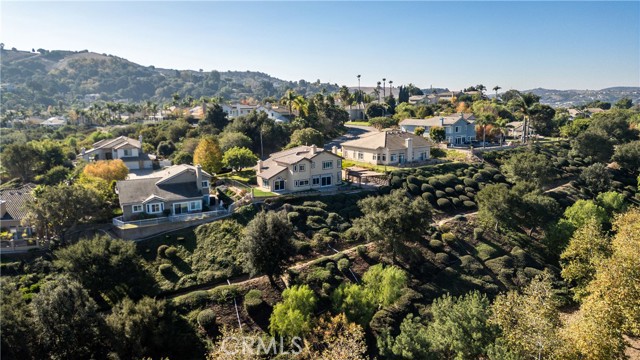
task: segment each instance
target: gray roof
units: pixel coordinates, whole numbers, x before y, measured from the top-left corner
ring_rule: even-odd
[[[17,188],[0,190],[0,200],[5,202],[6,212],[0,220],[20,220],[24,218],[27,212],[24,206],[27,200],[33,199],[32,192],[36,185],[30,183]]]
[[[194,182],[175,184],[155,184],[160,178],[139,178],[137,179],[121,181],[117,183],[118,193],[121,204],[143,203],[147,200],[157,197],[164,201],[172,201],[183,200],[202,197],[201,191],[197,188],[197,184]]]
[[[321,153],[328,153],[333,155],[336,157],[341,158],[341,157],[322,148],[316,147],[314,152],[314,146],[309,146],[303,145],[271,154],[269,158],[263,161],[258,176],[262,178],[269,179],[287,169],[287,165],[295,164],[301,161],[308,161]]]
[[[141,148],[141,144],[140,141],[123,136],[121,136],[114,139],[107,139],[99,141],[93,144],[93,148],[86,151],[88,153],[96,150],[106,148],[104,149],[120,148],[127,145],[137,148]]]
[[[412,144],[413,148],[431,146],[431,142],[423,137],[407,132],[395,130],[390,131],[386,131],[375,133],[371,135],[362,137],[358,139],[346,142],[341,145],[344,147],[354,147],[366,149],[372,149],[387,148],[390,150],[406,149],[406,139],[412,139]]]
[[[401,126],[405,125],[414,126],[435,127],[433,126],[448,126],[452,125],[461,119],[463,119],[469,123],[471,123],[475,120],[475,116],[470,113],[459,113],[446,116],[438,116],[430,118],[424,119],[407,119],[403,120],[398,124]]]

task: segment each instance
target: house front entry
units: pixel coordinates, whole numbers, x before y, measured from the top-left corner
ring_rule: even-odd
[[[322,175],[321,180],[321,186],[328,186],[332,185],[332,175]]]
[[[285,181],[281,179],[279,179],[274,181],[274,191],[286,190],[285,189]]]

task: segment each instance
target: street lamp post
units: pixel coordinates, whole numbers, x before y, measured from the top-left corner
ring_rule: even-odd
[[[390,96],[393,96],[392,87],[393,81],[391,80],[389,80],[390,88]]]
[[[381,79],[383,80],[383,98],[387,97],[386,96],[386,78]]]

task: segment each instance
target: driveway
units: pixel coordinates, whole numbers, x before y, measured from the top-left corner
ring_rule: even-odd
[[[330,151],[334,145],[339,149],[341,148],[341,144],[347,141],[354,140],[359,138],[372,132],[376,132],[379,131],[370,126],[348,125],[344,125],[348,128],[347,133],[337,138],[336,138],[325,144],[324,148]]]

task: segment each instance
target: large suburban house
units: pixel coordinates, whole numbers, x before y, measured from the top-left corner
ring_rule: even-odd
[[[330,151],[318,148],[314,145],[308,146],[303,145],[286,150],[271,154],[269,158],[263,161],[259,160],[256,168],[257,184],[260,189],[272,192],[283,192],[300,191],[337,185],[342,183],[342,157]]]
[[[381,165],[393,165],[425,161],[430,158],[430,154],[431,142],[423,137],[415,135],[404,131],[394,130],[388,130],[361,137],[361,138],[346,142],[342,144],[342,153],[344,158],[367,163]]]
[[[137,140],[122,136],[114,139],[107,139],[94,143],[92,148],[88,150],[83,149],[79,157],[86,161],[109,160],[118,159],[122,160],[127,167],[131,170],[144,169],[151,169],[153,166],[152,161],[147,154],[142,151],[142,136]]]
[[[14,239],[20,239],[24,233],[31,235],[31,227],[22,225],[21,222],[26,216],[25,204],[29,200],[34,198],[32,193],[35,185],[31,184],[27,184],[17,188],[13,188],[0,190],[0,227],[3,231],[7,231],[13,234]]]
[[[264,106],[258,106],[256,110],[261,111],[267,114],[268,118],[274,120],[275,122],[279,122],[288,123],[292,117],[294,115],[289,112],[288,108],[268,104]]]
[[[247,115],[258,108],[254,105],[249,105],[237,103],[235,104],[222,104],[223,111],[227,112],[227,117],[230,119],[240,116]]]
[[[432,127],[443,127],[446,133],[445,137],[448,143],[457,145],[469,143],[476,140],[475,117],[471,114],[460,113],[447,116],[438,116],[426,119],[407,119],[403,120],[399,123],[401,130],[413,133],[417,127],[421,127],[425,129],[425,136],[429,137],[429,132]]]
[[[523,121],[517,121],[513,122],[510,122],[506,124],[507,131],[507,135],[508,137],[519,138],[523,135],[524,123]],[[527,126],[528,130],[527,132],[528,136],[532,136],[535,135],[535,130],[532,126],[528,125]]]
[[[161,171],[127,180],[116,182],[116,190],[123,213],[123,220],[128,221],[149,215],[177,215],[200,212],[210,204],[210,183],[212,176],[203,170],[199,164],[195,166],[183,164],[169,167]]]

